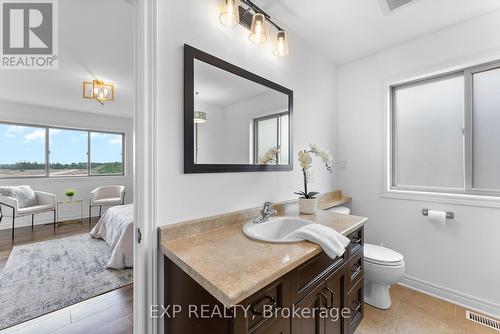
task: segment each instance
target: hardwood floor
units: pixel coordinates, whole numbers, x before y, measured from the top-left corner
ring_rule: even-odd
[[[42,316],[7,329],[0,332],[4,334],[77,334],[82,333],[91,334],[104,334],[133,333],[133,285],[131,284],[121,288],[90,299]]]
[[[1,331],[2,334],[29,334],[34,333],[38,334],[51,333],[57,334],[68,333],[74,334],[81,333],[133,333],[133,283],[121,288],[84,301]],[[83,224],[66,222],[57,226],[55,232],[52,225],[35,225],[33,231],[28,227],[19,227],[15,229],[15,241],[11,242],[11,229],[0,230],[0,272],[2,271],[14,246],[18,245],[62,238],[87,233],[97,223],[98,217],[92,219],[90,229],[88,224],[88,220],[84,220]]]

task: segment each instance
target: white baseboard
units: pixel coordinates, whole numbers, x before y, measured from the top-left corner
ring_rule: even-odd
[[[51,213],[35,215],[35,220],[34,225],[41,225],[46,224],[53,223],[53,216],[52,211]],[[22,217],[17,217],[15,221],[15,228],[22,227],[31,226],[31,216],[24,216]],[[0,230],[6,230],[12,228],[12,215],[8,216],[4,216],[0,224]],[[81,219],[81,214],[67,214],[59,216],[59,222],[63,221]],[[86,215],[84,211],[84,223],[88,218],[88,212]],[[103,209],[103,214],[105,212]]]
[[[406,287],[432,296],[477,312],[483,313],[483,314],[497,318],[500,318],[500,305],[496,304],[492,302],[475,297],[428,282],[406,275],[405,275],[399,284]]]

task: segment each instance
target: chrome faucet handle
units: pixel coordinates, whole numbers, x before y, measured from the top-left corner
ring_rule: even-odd
[[[263,206],[262,212],[266,212],[267,211],[272,207],[273,203],[274,202],[266,201]]]
[[[261,215],[262,216],[252,222],[256,223],[256,224],[268,221],[270,217],[276,214],[277,212],[278,211],[272,208],[273,203],[269,201],[266,201],[263,206],[262,210],[260,210]]]

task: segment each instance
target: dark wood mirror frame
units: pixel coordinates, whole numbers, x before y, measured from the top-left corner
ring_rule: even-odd
[[[188,174],[193,173],[212,173],[235,172],[285,171],[289,171],[293,170],[293,147],[292,142],[293,136],[292,132],[293,106],[293,91],[248,71],[229,63],[186,44],[184,46],[184,173]],[[193,124],[194,114],[194,68],[195,60],[198,60],[239,76],[282,93],[288,96],[289,124],[289,163],[285,165],[234,164],[194,164],[194,128]]]

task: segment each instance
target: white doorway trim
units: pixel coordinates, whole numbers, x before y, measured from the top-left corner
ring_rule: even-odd
[[[133,297],[134,301],[133,320],[134,333],[138,334],[147,333],[158,334],[157,322],[149,316],[151,305],[158,304],[157,277],[158,267],[157,263],[158,245],[156,207],[156,108],[156,70],[157,66],[156,59],[157,31],[156,8],[157,0],[134,0],[134,78],[135,88],[134,111],[134,183],[135,225],[134,268],[134,290]],[[140,243],[137,242],[138,229],[140,229],[142,239]]]

